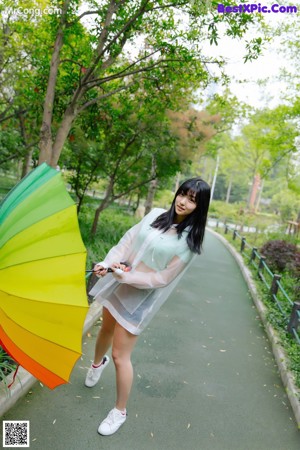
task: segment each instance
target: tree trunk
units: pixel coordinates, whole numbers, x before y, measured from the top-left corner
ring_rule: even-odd
[[[255,209],[255,203],[259,186],[260,182],[260,178],[259,174],[256,174],[253,178],[250,196],[249,200],[249,204],[248,204],[250,211],[254,211]]]
[[[149,213],[152,208],[155,193],[157,185],[156,173],[157,167],[156,159],[154,155],[152,156],[151,177],[152,178],[153,178],[149,185],[147,197],[145,204],[145,215]]]
[[[262,180],[261,185],[260,185],[258,194],[255,206],[255,213],[257,213],[259,209],[261,199],[262,195],[263,189],[264,180]]]
[[[114,178],[110,178],[110,179],[106,192],[105,196],[98,208],[96,209],[93,223],[91,231],[91,236],[94,236],[96,233],[100,214],[110,203],[111,202],[111,198],[114,185]]]
[[[230,177],[230,179],[227,190],[226,197],[226,203],[229,203],[231,193],[232,185],[232,180]]]
[[[51,154],[50,165],[55,168],[58,162],[63,146],[72,126],[72,124],[76,116],[76,114],[72,107],[68,107],[65,113],[64,117],[60,126],[58,130],[52,150]]]
[[[26,154],[23,160],[21,178],[25,177],[30,170],[30,165],[33,152],[33,149],[29,149]],[[26,130],[24,118],[24,114],[20,114],[19,117],[20,123],[20,127],[22,139],[23,142],[25,147],[29,146],[28,145],[28,136]]]
[[[22,173],[21,177],[23,178],[24,177],[29,173],[30,169],[31,160],[32,160],[33,149],[29,150],[24,158],[23,163],[22,169]]]
[[[65,0],[63,7],[63,11],[60,19],[60,23],[55,41],[54,48],[50,64],[50,69],[43,110],[42,126],[40,132],[40,141],[39,148],[40,146],[39,164],[46,162],[51,165],[52,143],[52,131],[51,131],[56,83],[60,58],[60,51],[63,45],[63,33],[66,23],[66,14],[71,0]]]
[[[218,154],[217,155],[216,165],[215,168],[214,175],[211,188],[211,202],[213,199],[214,193],[217,177],[218,173],[219,165],[220,158]]]
[[[174,194],[176,193],[179,187],[180,177],[181,175],[179,171],[176,175],[175,182],[175,189]]]
[[[143,214],[147,215],[151,210],[153,206],[153,202],[157,186],[157,179],[150,181],[147,197],[147,198],[145,202],[145,213]]]
[[[138,192],[137,197],[137,199],[135,205],[134,204],[133,209],[134,215],[139,207],[140,201],[140,196],[141,198],[140,193],[141,192]]]

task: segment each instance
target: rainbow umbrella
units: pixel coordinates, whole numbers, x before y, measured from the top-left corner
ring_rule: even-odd
[[[68,382],[73,366],[81,354],[82,329],[88,308],[85,284],[85,269],[86,251],[81,238],[77,219],[76,206],[66,190],[60,173],[45,163],[35,169],[12,190],[0,205],[0,343],[13,359],[51,389],[61,384]]]

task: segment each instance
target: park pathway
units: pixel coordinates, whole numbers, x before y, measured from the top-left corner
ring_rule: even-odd
[[[40,450],[270,450],[300,450],[300,434],[295,423],[291,409],[277,370],[268,340],[237,264],[223,244],[213,234],[207,233],[203,254],[197,259],[178,287],[145,332],[141,335],[134,353],[135,380],[128,408],[128,420],[118,433],[110,437],[101,437],[97,432],[98,422],[104,418],[114,402],[114,374],[113,363],[108,366],[98,386],[92,389],[82,386],[86,371],[92,358],[95,338],[100,322],[96,323],[89,334],[83,338],[83,356],[74,369],[70,384],[51,391],[37,383],[2,419],[30,421],[30,448]]]

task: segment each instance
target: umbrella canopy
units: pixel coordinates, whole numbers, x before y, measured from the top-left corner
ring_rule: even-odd
[[[85,283],[85,271],[86,251],[81,238],[77,218],[76,206],[66,190],[60,173],[45,163],[35,169],[12,190],[0,205],[0,340],[4,348],[18,363],[51,389],[68,381],[74,364],[81,354],[82,330],[88,307]]]

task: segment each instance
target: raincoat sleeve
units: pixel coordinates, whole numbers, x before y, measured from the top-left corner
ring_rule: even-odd
[[[100,265],[105,268],[109,267],[114,263],[118,263],[127,259],[127,255],[130,251],[132,244],[140,229],[142,221],[128,230],[124,235],[116,246],[112,247],[106,256],[104,260],[96,264]]]
[[[186,267],[188,263],[183,262],[178,256],[174,256],[166,268],[160,271],[141,272],[141,271],[124,272],[124,273],[119,275],[113,274],[120,283],[124,283],[139,289],[147,289],[160,288],[165,286],[172,282]]]
[[[160,214],[165,211],[160,208],[154,208],[151,212],[144,216],[142,220],[127,231],[121,239],[116,246],[112,247],[106,256],[104,260],[98,263],[98,264],[107,269],[109,267],[114,263],[117,263],[125,261],[132,250],[133,243],[139,232],[142,226],[145,222],[150,223]]]

